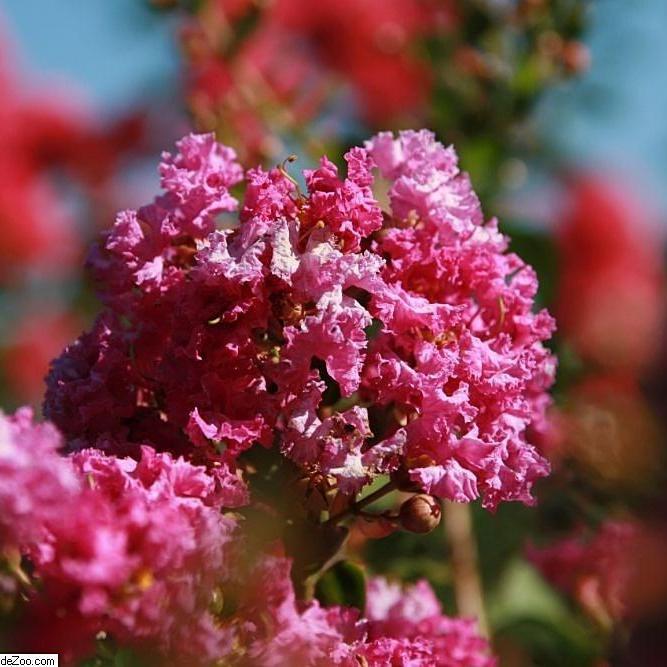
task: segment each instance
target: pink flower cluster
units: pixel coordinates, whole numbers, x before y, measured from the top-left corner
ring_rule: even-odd
[[[667,592],[667,564],[664,557],[667,546],[667,532],[662,515],[648,515],[640,519],[635,517],[609,518],[593,529],[580,526],[558,541],[545,546],[529,545],[527,557],[550,583],[577,602],[585,612],[604,627],[657,617],[664,609]]]
[[[58,649],[68,654],[87,653],[98,631],[110,632],[120,643],[155,646],[173,656],[191,656],[193,660],[212,660],[226,650],[225,639],[209,610],[211,590],[230,577],[230,558],[236,546],[236,521],[219,511],[247,502],[245,485],[224,466],[207,470],[143,446],[140,460],[111,457],[91,448],[66,458],[57,453],[62,439],[51,425],[33,425],[29,410],[24,410],[9,418],[0,415],[0,546],[25,555],[30,561],[35,588],[26,590],[28,619],[20,624],[27,635],[19,641],[33,649]]]
[[[237,614],[244,620],[238,626],[252,633],[252,641],[245,656],[248,665],[275,667],[283,665],[337,665],[344,667],[398,665],[416,665],[428,667],[492,667],[497,663],[490,654],[487,641],[479,637],[473,621],[453,619],[443,615],[441,607],[429,585],[424,580],[405,590],[380,578],[372,579],[368,585],[365,618],[360,616],[358,610],[344,607],[323,608],[316,602],[305,604],[297,602],[289,577],[290,563],[284,557],[268,556],[256,569],[253,589]],[[267,600],[271,624],[266,622]],[[243,631],[237,640],[244,645]]]
[[[306,196],[282,167],[268,171],[258,168],[247,171],[238,227],[222,230],[215,227],[237,204],[229,190],[244,178],[231,150],[216,143],[212,135],[190,135],[179,142],[177,155],[164,155],[160,170],[165,193],[139,211],[123,211],[91,261],[107,306],[94,327],[64,352],[51,371],[45,410],[74,448],[94,446],[116,453],[131,453],[140,444],[232,465],[252,445],[274,446],[308,473],[329,476],[343,493],[353,495],[378,475],[391,473],[434,495],[461,502],[479,498],[491,509],[504,499],[531,503],[532,482],[548,473],[548,463],[528,441],[527,432],[541,429],[556,364],[542,343],[552,333],[553,321],[546,312],[533,313],[536,273],[511,252],[493,220],[486,224],[467,176],[459,171],[455,151],[438,143],[429,131],[406,131],[397,138],[386,132],[346,154],[346,178],[325,157],[315,170],[305,170]],[[381,184],[388,185],[388,209],[379,204]]]
[[[366,614],[368,621],[369,636],[377,642],[382,642],[382,638],[388,637],[418,643],[437,667],[454,667],[460,663],[472,667],[491,667],[497,663],[489,656],[487,643],[478,635],[475,622],[463,619],[453,619],[443,615],[440,604],[428,583],[422,580],[404,590],[397,584],[388,582],[381,578],[375,578],[370,581],[367,594]]]
[[[143,446],[140,460],[112,457],[90,448],[64,458],[57,453],[62,441],[52,425],[34,425],[28,409],[9,417],[0,416],[0,543],[7,554],[16,549],[30,561],[33,586],[24,591],[28,601],[17,645],[35,650],[58,650],[66,660],[89,653],[95,637],[111,635],[117,643],[151,650],[170,657],[170,664],[207,665],[224,658],[231,664],[273,666],[289,664],[346,666],[400,664],[452,667],[491,667],[495,663],[471,622],[444,617],[439,604],[425,581],[403,593],[399,587],[377,579],[370,582],[365,619],[358,610],[297,602],[290,577],[290,560],[267,554],[249,572],[242,564],[237,519],[220,511],[248,502],[244,484],[223,465],[207,470]],[[216,596],[223,600],[225,587],[239,592],[237,609],[228,617],[214,616]]]
[[[41,539],[43,525],[61,516],[61,508],[76,496],[80,488],[79,480],[74,472],[56,452],[62,444],[59,434],[50,424],[32,425],[32,412],[25,408],[20,410],[11,418],[0,416],[0,522],[0,544],[13,547]]]

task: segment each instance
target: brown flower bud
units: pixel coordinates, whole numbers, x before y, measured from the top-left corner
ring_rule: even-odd
[[[423,494],[418,494],[413,496],[402,504],[399,513],[399,519],[402,527],[406,530],[416,533],[427,533],[431,531],[439,525],[441,517],[441,509],[440,505],[436,499],[429,495]]]

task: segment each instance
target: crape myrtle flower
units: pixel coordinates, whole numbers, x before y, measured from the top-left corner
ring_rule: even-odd
[[[436,497],[465,502],[479,498],[491,510],[506,499],[532,504],[532,483],[548,473],[548,464],[525,435],[543,429],[556,362],[543,344],[554,328],[547,311],[532,312],[537,285],[535,272],[508,249],[494,219],[486,223],[467,176],[458,169],[456,153],[424,130],[381,134],[347,153],[345,177],[328,158],[304,174],[308,192],[302,192],[283,166],[267,171],[257,167],[243,174],[232,150],[216,143],[212,135],[190,135],[179,141],[176,155],[164,154],[160,169],[164,193],[140,210],[124,211],[90,258],[106,306],[92,330],[70,345],[52,366],[44,412],[64,433],[71,449],[96,445],[112,453],[126,452],[133,442],[190,456],[233,461],[252,446],[274,447],[308,474],[325,476],[350,497],[379,475],[389,474]],[[238,205],[231,190],[243,180],[246,189],[235,226],[219,226]],[[388,186],[389,208],[383,209],[378,199],[381,182]]]
[[[25,408],[12,417],[0,416],[0,552],[11,558],[23,585],[25,602],[15,639],[19,648],[62,651],[66,659],[90,653],[98,633],[109,633],[118,643],[149,649],[189,664],[206,664],[228,651],[228,641],[209,610],[213,590],[231,576],[230,559],[239,545],[236,519],[220,511],[248,502],[244,483],[226,467],[220,465],[210,471],[143,446],[140,460],[107,456],[98,450],[86,449],[66,458],[57,452],[63,440],[51,424],[33,425],[30,412]],[[28,565],[23,572],[17,554]]]
[[[366,613],[368,638],[377,642],[385,638],[426,644],[431,662],[425,663],[443,667],[455,667],[460,664],[472,667],[493,667],[497,662],[490,656],[488,642],[480,636],[474,620],[450,618],[443,614],[441,606],[429,584],[423,579],[405,588],[377,576],[368,582]]]
[[[72,500],[79,491],[79,479],[58,453],[63,444],[60,434],[51,424],[33,425],[31,409],[23,408],[10,418],[0,414],[0,547],[17,549],[20,545],[38,540],[42,537],[44,523],[58,518],[62,506]]]
[[[441,607],[429,585],[424,580],[406,589],[380,578],[372,578],[368,584],[366,609],[363,615],[358,609],[346,607],[322,607],[317,601],[303,603],[296,600],[289,574],[290,563],[288,558],[270,555],[261,560],[251,578],[253,584],[237,613],[238,644],[244,654],[239,664],[266,667],[284,665],[340,665],[346,667],[396,665],[408,665],[438,667],[492,667],[497,663],[490,654],[488,641],[479,636],[473,621],[454,619],[443,615]]]
[[[425,131],[381,135],[347,153],[345,176],[326,158],[303,175],[308,191],[303,193],[284,166],[242,172],[233,152],[208,135],[190,135],[179,141],[175,155],[164,154],[160,168],[164,192],[141,210],[123,212],[89,259],[105,306],[94,324],[52,364],[44,413],[58,426],[33,426],[27,413],[2,421],[9,452],[1,487],[3,541],[22,557],[28,584],[21,607],[46,648],[72,640],[71,656],[90,654],[90,642],[102,633],[117,643],[167,656],[171,664],[341,664],[492,665],[487,648],[468,621],[447,620],[425,582],[408,591],[376,581],[370,584],[366,613],[303,600],[298,584],[308,562],[286,541],[291,559],[273,553],[253,530],[253,511],[277,517],[290,490],[279,488],[273,501],[253,486],[262,451],[313,487],[326,484],[329,521],[306,524],[324,540],[338,537],[333,501],[344,510],[363,487],[384,475],[400,489],[421,490],[430,498],[469,501],[479,497],[488,509],[507,499],[532,503],[531,486],[549,467],[525,433],[542,429],[555,362],[542,344],[554,326],[547,312],[533,313],[536,274],[508,250],[494,220],[486,224],[467,177],[458,170],[456,154]],[[376,194],[382,180],[389,186],[384,210]],[[17,478],[28,493],[16,503]],[[235,188],[243,181],[246,190],[239,205]],[[238,224],[229,222],[238,206]]]
[[[23,589],[17,633],[11,639],[12,647],[58,652],[68,665],[92,653],[96,640],[112,639],[115,646],[129,647],[174,665],[284,665],[343,666],[400,664],[449,667],[493,667],[488,643],[478,635],[472,622],[445,617],[429,585],[423,581],[403,591],[400,586],[375,578],[368,583],[366,610],[298,600],[290,574],[291,560],[280,554],[280,546],[250,562],[243,556],[243,539],[236,514],[226,511],[248,503],[246,489],[238,477],[223,465],[208,469],[143,446],[140,459],[110,456],[92,448],[64,456],[57,453],[63,441],[52,424],[35,425],[29,410],[22,410],[12,417],[0,416],[0,531],[2,554],[17,548],[23,558],[14,565]]]

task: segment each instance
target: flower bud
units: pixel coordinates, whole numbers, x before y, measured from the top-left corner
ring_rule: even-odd
[[[439,525],[441,517],[441,508],[439,503],[432,496],[424,494],[418,494],[413,496],[402,504],[399,513],[399,519],[402,527],[410,532],[419,533],[427,533],[431,531]]]

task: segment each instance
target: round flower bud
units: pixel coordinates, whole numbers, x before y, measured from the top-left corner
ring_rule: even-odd
[[[401,526],[408,531],[416,533],[427,533],[431,531],[439,525],[441,517],[441,508],[438,502],[432,496],[424,494],[418,494],[413,496],[402,504],[399,513],[399,518]]]

